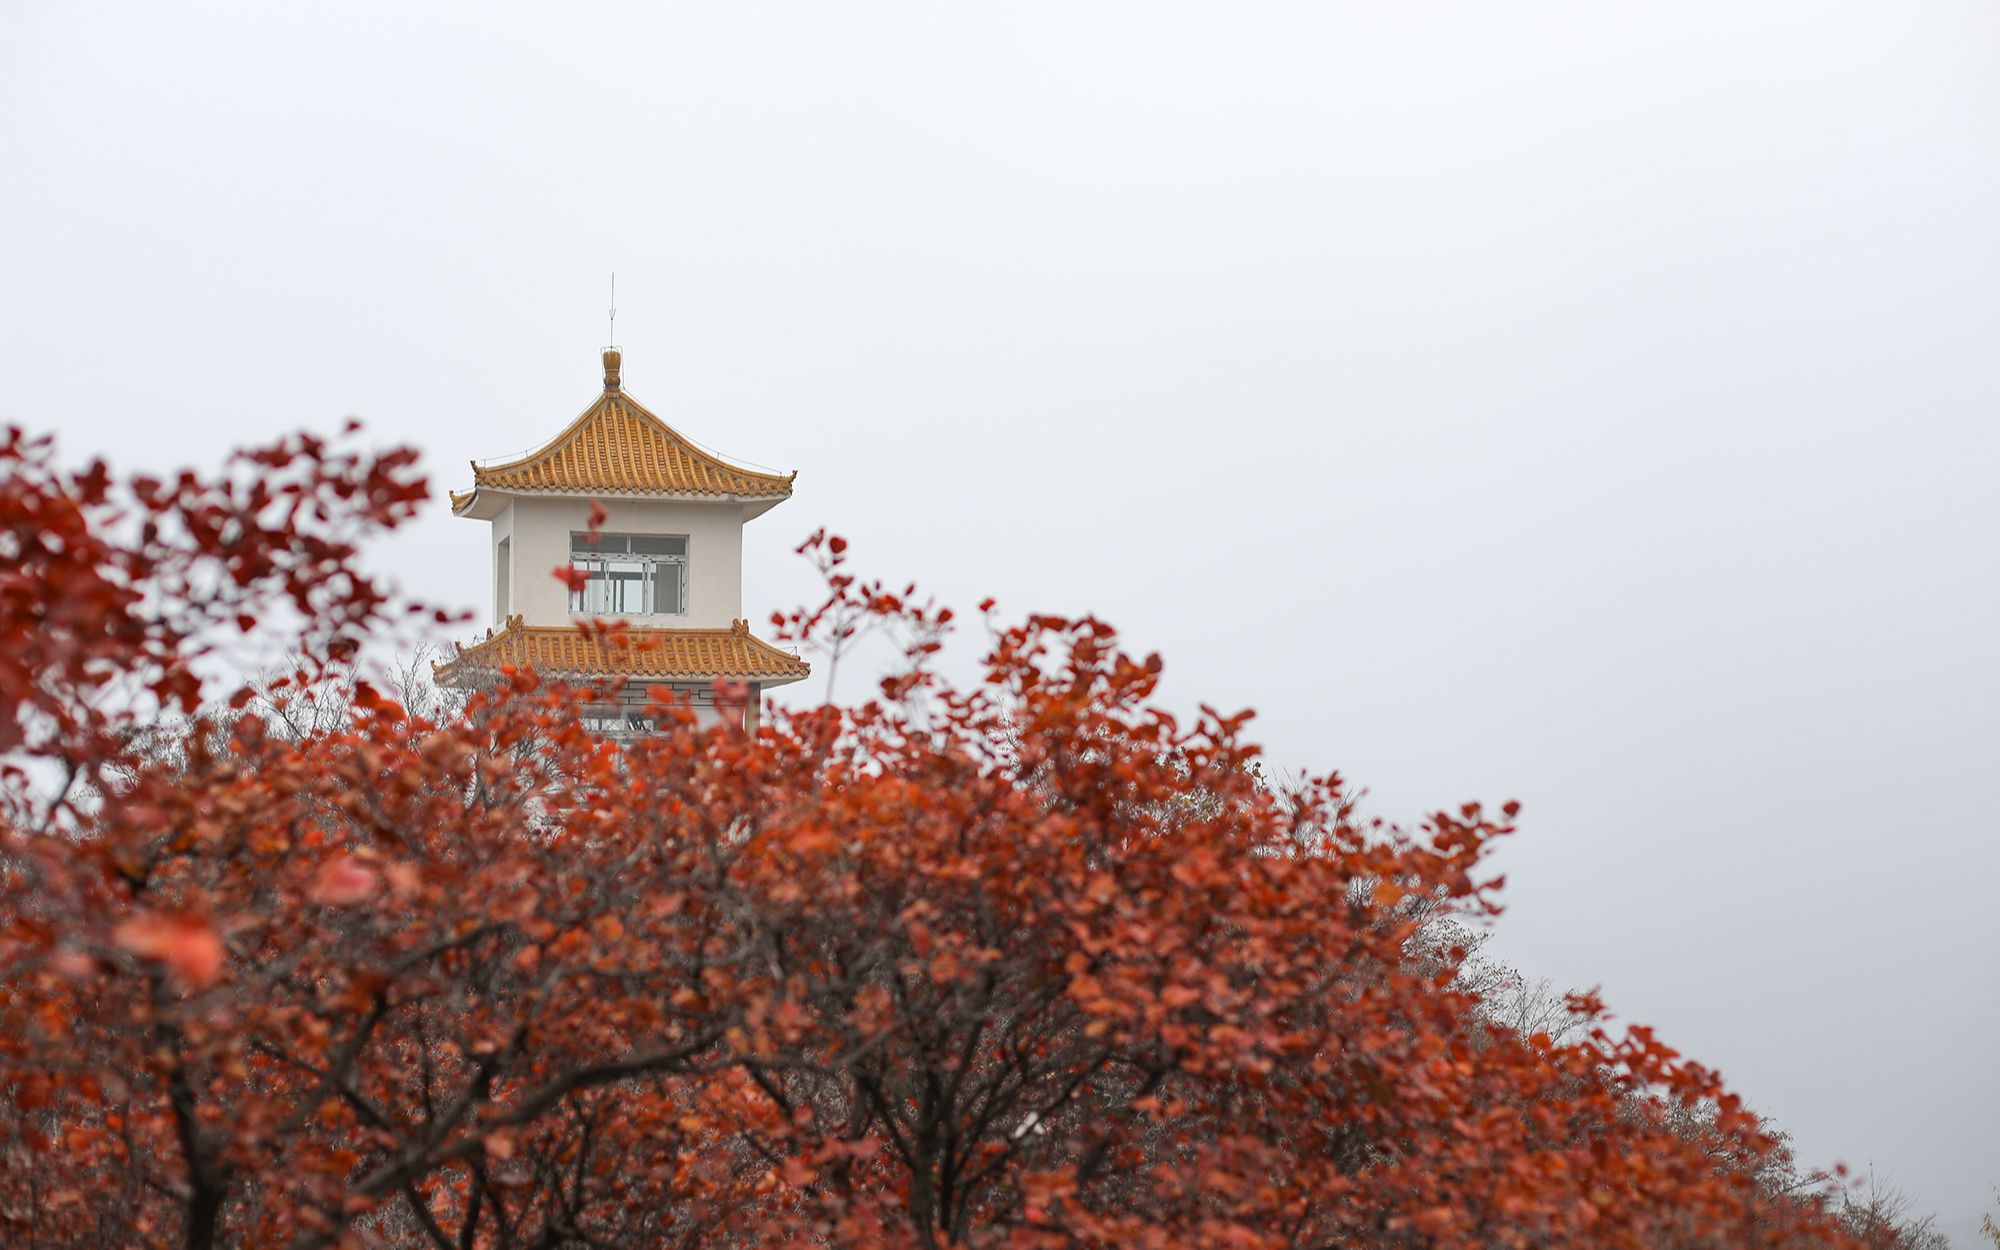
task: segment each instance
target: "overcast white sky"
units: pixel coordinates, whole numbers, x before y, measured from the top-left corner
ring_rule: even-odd
[[[746,577],[753,620],[810,592],[790,546],[820,524],[852,536],[865,567],[1009,610],[1097,611],[1167,659],[1171,701],[1252,707],[1280,766],[1342,769],[1398,819],[1470,798],[1524,801],[1499,948],[1530,973],[1588,986],[1724,1072],[1820,1163],[1842,1160],[1909,1188],[1965,1247],[2000,1175],[2000,828],[2000,6],[1987,2],[1247,4],[102,4],[0,1],[0,414],[136,468],[212,462],[240,441],[353,415],[425,449],[442,485],[464,485],[466,459],[523,450],[551,436],[596,394],[607,271],[618,270],[627,388],[699,441],[801,475],[794,500],[753,525]],[[406,586],[465,607],[487,602],[484,533],[439,506],[381,557]]]

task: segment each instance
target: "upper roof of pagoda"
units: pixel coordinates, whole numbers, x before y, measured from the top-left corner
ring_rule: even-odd
[[[472,462],[474,488],[466,493],[452,492],[451,501],[455,514],[491,519],[513,495],[614,496],[694,499],[717,502],[758,501],[768,507],[789,496],[796,473],[782,475],[741,468],[702,450],[622,391],[620,379],[621,353],[614,349],[604,351],[604,390],[597,400],[548,444],[518,459],[484,464]]]

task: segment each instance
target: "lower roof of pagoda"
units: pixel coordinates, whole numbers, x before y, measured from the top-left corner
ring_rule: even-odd
[[[546,677],[578,682],[621,678],[663,683],[724,680],[752,682],[761,687],[789,684],[810,675],[809,663],[751,635],[746,622],[738,619],[728,628],[607,627],[592,623],[574,626],[528,626],[516,615],[472,645],[456,645],[454,657],[433,669],[439,683],[450,685],[472,684],[484,673],[531,669]]]

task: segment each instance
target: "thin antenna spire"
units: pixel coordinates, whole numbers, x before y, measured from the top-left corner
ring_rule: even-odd
[[[616,307],[615,302],[616,276],[614,270],[610,277],[609,340],[608,346],[614,349],[617,345],[615,330]]]

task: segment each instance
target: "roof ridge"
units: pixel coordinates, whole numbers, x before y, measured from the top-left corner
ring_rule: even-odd
[[[628,393],[619,392],[623,404],[631,410],[630,414],[642,424],[649,422],[681,446],[696,459],[729,472],[788,484],[796,478],[798,472],[783,473],[752,468],[732,463],[721,455],[705,448],[695,440],[681,432]]]
[[[560,431],[546,442],[507,461],[482,466],[476,458],[470,461],[476,479],[480,473],[503,471],[521,466],[553,451],[573,435],[588,418],[617,393],[608,391],[602,393],[588,405]]]

